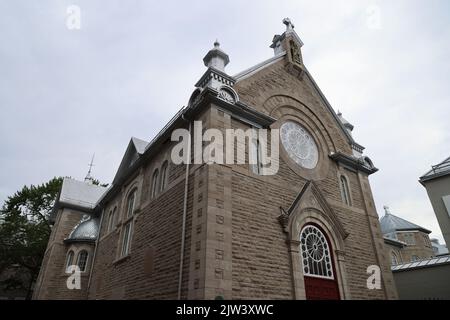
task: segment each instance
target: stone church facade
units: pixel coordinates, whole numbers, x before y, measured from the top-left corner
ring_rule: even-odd
[[[54,209],[54,226],[34,294],[35,299],[360,299],[396,299],[397,295],[369,183],[369,175],[377,171],[370,159],[362,154],[364,148],[353,140],[351,132],[353,128],[340,114],[336,114],[304,65],[301,50],[303,44],[289,20],[285,18],[286,32],[273,38],[274,57],[234,76],[224,72],[229,59],[217,43],[204,59],[207,70],[198,82],[187,107],[183,108],[150,143],[132,138],[110,188],[104,188],[66,178]],[[250,164],[173,164],[170,153],[176,143],[170,140],[173,129],[184,128],[193,133],[194,121],[202,121],[202,130],[213,128],[220,130],[257,128],[280,129],[280,155],[276,175],[262,175]],[[381,289],[367,289],[367,268],[373,265],[379,266],[381,271]],[[78,265],[81,270],[81,288],[70,290],[67,286],[69,265]],[[235,151],[244,149],[248,157],[245,143],[236,142]]]

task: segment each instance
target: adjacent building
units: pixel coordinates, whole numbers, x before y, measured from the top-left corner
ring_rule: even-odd
[[[391,259],[392,270],[399,298],[403,300],[425,300],[450,299],[450,257],[447,249],[445,245],[441,245],[438,240],[429,238],[430,231],[425,228],[392,214],[387,206],[385,206],[385,214],[380,220],[381,229],[383,233],[387,252]]]
[[[384,206],[385,214],[380,220],[381,228],[391,261],[391,265],[417,261],[435,256],[431,240],[430,240],[429,235],[431,231],[404,219],[392,214],[388,207]]]
[[[450,157],[436,165],[432,166],[432,169],[430,170],[421,177],[419,181],[425,187],[433,208],[445,241],[447,245],[450,243]]]

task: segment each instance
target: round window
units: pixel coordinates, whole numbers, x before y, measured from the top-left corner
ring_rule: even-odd
[[[306,129],[296,122],[292,121],[287,121],[281,125],[280,131],[281,141],[290,158],[303,168],[309,169],[313,169],[317,166],[319,155],[317,145],[312,137]]]

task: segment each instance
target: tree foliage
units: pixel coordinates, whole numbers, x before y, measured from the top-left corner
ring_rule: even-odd
[[[55,177],[49,181],[37,186],[25,186],[13,195],[7,198],[0,211],[0,274],[8,273],[11,276],[2,279],[0,285],[7,289],[20,289],[27,290],[29,299],[31,285],[36,280],[51,231],[51,227],[49,219],[55,200],[61,188],[63,179]]]

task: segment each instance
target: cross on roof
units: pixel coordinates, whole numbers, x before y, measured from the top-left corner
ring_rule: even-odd
[[[85,178],[85,181],[88,181],[93,179],[91,175],[92,167],[96,165],[93,164],[94,161],[95,153],[94,153],[91,160],[90,164],[88,164],[89,168],[88,172]]]

